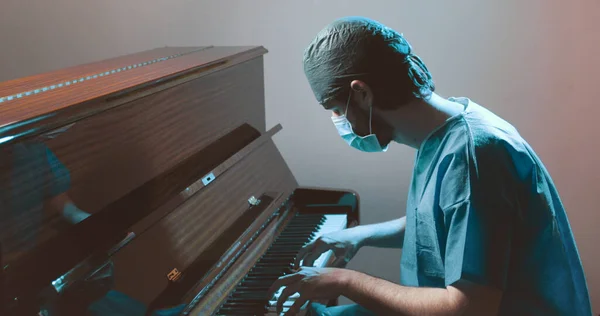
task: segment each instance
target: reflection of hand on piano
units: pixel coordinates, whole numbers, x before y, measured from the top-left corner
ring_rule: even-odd
[[[78,208],[68,195],[67,193],[62,193],[51,199],[49,204],[53,211],[61,215],[65,220],[71,224],[76,224],[80,222],[86,218],[90,216],[90,214]]]
[[[273,296],[276,290],[285,287],[279,291],[280,294],[276,303],[276,309],[278,314],[282,312],[285,306],[287,310],[284,315],[295,315],[309,301],[315,300],[324,301],[335,299],[340,296],[343,287],[345,282],[345,274],[343,269],[335,268],[324,268],[302,267],[297,272],[281,277],[273,284],[269,290],[269,297]],[[291,305],[285,304],[290,296],[297,293],[295,301]]]

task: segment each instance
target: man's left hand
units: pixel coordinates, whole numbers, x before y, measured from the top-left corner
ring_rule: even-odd
[[[291,295],[298,293],[299,297],[284,315],[294,315],[299,312],[301,307],[308,301],[315,300],[330,300],[339,297],[345,281],[345,270],[337,268],[324,268],[302,267],[294,273],[279,278],[270,288],[268,297],[272,297],[277,290],[283,286],[285,287],[278,299],[277,304],[277,313],[282,313],[283,304]]]

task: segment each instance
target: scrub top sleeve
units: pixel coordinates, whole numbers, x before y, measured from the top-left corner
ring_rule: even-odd
[[[483,208],[474,206],[469,200],[444,210],[446,218],[450,218],[445,255],[445,285],[449,286],[460,280],[465,280],[476,284],[494,287],[501,290],[505,290],[510,258],[513,226],[507,216],[503,216],[503,210],[492,207]]]
[[[63,165],[60,161],[49,148],[46,148],[46,156],[49,167],[50,167],[49,192],[52,197],[59,195],[66,192],[70,189],[71,182],[69,170]]]
[[[460,280],[465,280],[477,284],[504,290],[506,286],[515,224],[514,200],[509,187],[517,183],[510,180],[512,173],[510,160],[502,148],[490,146],[473,150],[466,150],[454,160],[459,166],[449,166],[443,178],[448,179],[446,185],[451,184],[454,189],[460,187],[465,198],[458,201],[444,201],[442,210],[447,233],[445,252],[445,285],[448,286]],[[447,198],[453,195],[445,194]],[[441,185],[445,186],[443,179]]]

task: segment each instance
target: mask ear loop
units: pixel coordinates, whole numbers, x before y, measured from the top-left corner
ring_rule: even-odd
[[[351,99],[352,93],[352,89],[350,89],[349,94],[347,101],[347,105],[345,110],[344,115],[346,118],[348,117],[347,112],[348,112],[349,104]]]
[[[344,113],[344,115],[347,119],[347,114],[352,94],[353,89],[350,89],[348,98],[347,103],[346,109]],[[369,106],[370,111],[369,126],[369,135],[373,134],[372,131],[372,105]]]
[[[370,135],[373,134],[372,131],[372,105],[370,107],[370,112],[369,127],[369,133]]]

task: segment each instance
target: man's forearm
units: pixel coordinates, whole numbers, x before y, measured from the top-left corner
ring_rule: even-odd
[[[361,246],[368,246],[384,248],[402,248],[404,238],[406,222],[406,217],[402,217],[402,218],[386,222],[361,226],[353,228],[357,230],[357,234],[362,236]]]
[[[457,315],[459,307],[452,300],[448,289],[407,287],[351,270],[344,270],[345,276],[342,282],[342,295],[379,315]]]

